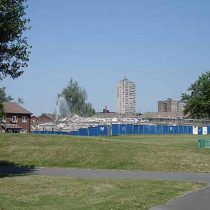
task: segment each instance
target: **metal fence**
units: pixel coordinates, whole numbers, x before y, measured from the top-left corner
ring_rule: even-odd
[[[210,134],[210,126],[205,127],[196,127],[197,131],[195,133],[194,131],[195,127],[193,126],[179,126],[157,125],[146,125],[124,124],[113,124],[111,125],[103,125],[94,127],[82,128],[76,131],[67,132],[59,131],[34,131],[31,133],[36,134],[52,134],[63,135],[84,136],[107,136],[128,135],[159,135],[166,135],[187,134],[196,134],[200,135],[204,134],[204,130],[206,130],[206,134]]]
[[[177,134],[192,134],[193,132],[193,127],[191,126],[176,126],[158,125],[133,125],[129,124],[125,125],[119,124],[114,124],[116,125],[112,125],[112,135],[130,135],[135,134],[152,135]]]

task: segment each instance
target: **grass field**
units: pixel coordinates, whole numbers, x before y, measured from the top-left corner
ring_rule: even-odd
[[[150,207],[162,204],[176,197],[189,191],[192,191],[200,188],[204,185],[193,183],[172,182],[154,181],[130,180],[110,180],[88,179],[78,179],[57,177],[37,176],[20,176],[18,177],[14,177],[0,178],[0,184],[1,188],[0,193],[0,209],[9,210],[13,209],[18,210],[33,210],[37,209],[42,210],[116,210],[148,210]]]
[[[193,172],[210,172],[210,150],[206,149],[199,149],[197,145],[198,136],[187,135],[159,136],[129,136],[107,137],[85,137],[34,135],[20,135],[0,134],[0,160],[16,164],[25,165],[60,167],[91,168],[106,169],[123,169],[153,171],[175,171],[184,172],[188,171]]]

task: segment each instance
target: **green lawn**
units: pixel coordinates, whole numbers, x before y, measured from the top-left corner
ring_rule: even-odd
[[[182,172],[186,171],[197,172],[210,172],[210,149],[199,149],[197,145],[198,136],[187,135],[159,136],[129,136],[107,137],[95,137],[91,138],[85,137],[34,135],[22,135],[0,134],[0,160],[22,165],[48,166],[55,167],[95,168],[102,169],[124,169],[152,171],[178,171]]]
[[[0,178],[0,184],[1,188],[0,193],[0,209],[9,210],[13,209],[18,210],[50,210],[125,210],[147,210],[153,206],[163,204],[176,197],[190,191],[196,190],[203,187],[201,184],[193,183],[153,181],[131,180],[111,180],[89,179],[78,179],[57,177],[37,176],[20,176],[14,177]]]

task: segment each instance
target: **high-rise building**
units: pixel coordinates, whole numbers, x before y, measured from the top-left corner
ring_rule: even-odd
[[[163,101],[158,101],[158,112],[182,112],[184,111],[185,103],[181,101],[174,101],[173,99],[169,98],[167,100]]]
[[[125,113],[135,113],[136,111],[136,86],[135,82],[129,81],[125,76],[125,78],[117,83],[117,112],[120,113],[124,114]]]

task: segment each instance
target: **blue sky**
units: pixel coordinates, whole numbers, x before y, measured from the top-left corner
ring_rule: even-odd
[[[32,47],[29,66],[21,77],[15,80],[5,79],[1,84],[6,87],[7,93],[15,98],[19,97],[23,98],[26,107],[35,114],[39,114],[43,112],[54,112],[57,96],[67,84],[70,78],[77,80],[81,86],[87,90],[88,100],[97,111],[101,111],[106,104],[112,111],[116,111],[116,83],[124,77],[136,82],[137,88],[137,112],[157,111],[157,100],[169,98],[179,99],[182,92],[186,91],[190,84],[195,81],[200,74],[210,69],[210,1],[206,0],[128,0],[35,0],[29,0],[27,14],[31,20],[30,24],[32,28],[27,34],[28,40]]]

